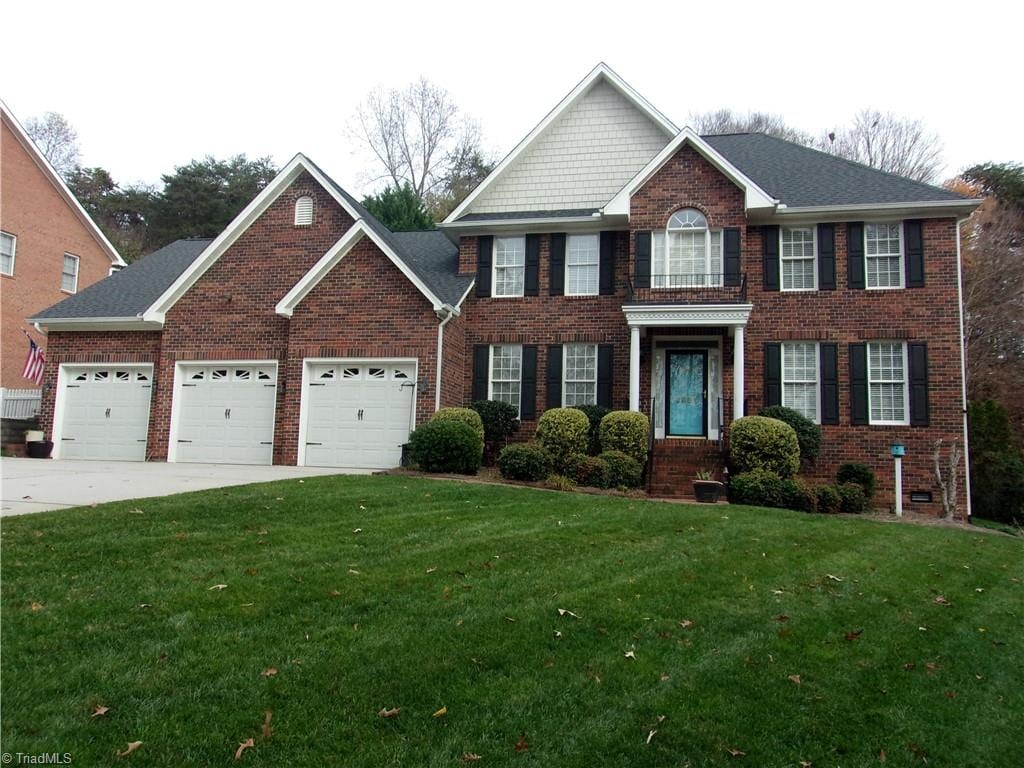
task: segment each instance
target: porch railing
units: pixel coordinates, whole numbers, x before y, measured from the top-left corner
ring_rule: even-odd
[[[41,389],[20,389],[0,388],[0,418],[22,420],[31,418],[38,414],[41,404]]]
[[[745,272],[739,275],[718,273],[701,273],[697,274],[651,274],[649,280],[637,281],[636,276],[631,274],[628,281],[629,301],[635,303],[664,303],[668,302],[690,304],[745,303],[747,298],[747,276]]]

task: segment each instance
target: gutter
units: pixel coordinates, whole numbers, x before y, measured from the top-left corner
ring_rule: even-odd
[[[961,252],[961,223],[967,219],[956,219],[956,246],[957,266],[960,351],[961,375],[963,436],[964,458],[964,470],[967,518],[969,522],[972,515],[970,463],[968,424],[968,403],[966,373],[966,354],[965,325],[963,297],[963,282]]]
[[[459,314],[457,310],[449,305],[443,305],[442,309],[437,312],[440,322],[438,326],[436,360],[435,405],[435,412],[440,410],[443,360],[443,342],[444,328],[446,324]],[[444,313],[444,318],[440,319],[441,313]]]
[[[917,210],[954,211],[972,211],[981,204],[982,198],[971,198],[959,200],[925,201],[913,201],[889,203],[824,205],[820,206],[798,206],[790,207],[780,203],[774,213],[779,216],[816,214],[823,213],[846,213],[850,214],[861,213],[869,215],[874,213],[898,210],[913,211]]]

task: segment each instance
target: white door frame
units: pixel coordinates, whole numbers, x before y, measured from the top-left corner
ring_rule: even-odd
[[[277,403],[277,394],[280,383],[280,367],[278,359],[250,359],[246,360],[232,359],[227,360],[220,359],[216,360],[175,360],[167,456],[167,462],[177,462],[177,437],[179,430],[178,422],[180,415],[182,391],[185,382],[183,369],[193,367],[220,366],[258,366],[273,367],[275,371],[275,392],[274,427],[276,431]]]
[[[78,363],[59,363],[56,385],[57,389],[55,399],[51,436],[54,447],[51,455],[54,460],[61,458],[61,451],[63,432],[63,421],[65,408],[66,388],[68,382],[69,369],[88,369],[117,368],[138,370],[143,369],[149,369],[151,390],[150,399],[150,416],[147,425],[147,454],[148,452],[148,434],[149,422],[152,418],[152,389],[155,385],[154,363],[92,363],[88,362]]]
[[[702,440],[718,440],[718,424],[711,424],[711,414],[710,401],[712,397],[722,400],[724,388],[724,375],[722,353],[723,337],[714,335],[654,335],[652,339],[651,374],[651,395],[660,389],[660,404],[663,411],[667,370],[665,366],[665,358],[666,346],[659,349],[658,342],[669,342],[682,350],[687,349],[687,342],[715,342],[715,347],[694,347],[694,349],[705,349],[710,353],[716,353],[718,358],[719,386],[718,391],[713,394],[710,390],[711,385],[709,380],[707,397],[709,402],[706,419],[706,437],[696,436],[667,436],[667,424],[663,423],[661,427],[657,427],[657,416],[652,412],[652,427],[655,431],[655,439]],[[660,382],[656,381],[655,372],[658,368],[657,359],[661,360],[660,368],[663,374]]]
[[[345,358],[325,357],[303,358],[301,381],[297,455],[297,466],[306,466],[306,436],[308,420],[310,369],[315,365],[332,364],[342,366],[350,364],[358,364],[363,365],[373,363],[398,364],[412,364],[414,368],[413,381],[415,385],[409,426],[411,431],[415,428],[418,403],[418,397],[419,367],[418,358],[412,357],[349,357]]]

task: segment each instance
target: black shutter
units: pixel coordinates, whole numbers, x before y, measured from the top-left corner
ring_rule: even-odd
[[[836,286],[835,241],[835,226],[831,224],[819,224],[817,229],[818,251],[818,290],[835,290]]]
[[[564,294],[565,261],[566,235],[562,233],[555,233],[550,236],[549,286],[549,294],[553,296]]]
[[[779,264],[779,226],[763,226],[762,230],[763,248],[763,286],[765,291],[780,291]]]
[[[613,345],[598,345],[596,405],[611,409],[612,405],[613,361]]]
[[[726,228],[723,233],[724,279],[724,286],[739,286],[741,282],[741,256],[740,252],[741,244],[740,228]]]
[[[473,370],[472,397],[473,401],[488,400],[489,373],[490,350],[488,345],[474,345],[473,352]]]
[[[850,343],[849,348],[849,361],[851,396],[851,423],[855,425],[868,425],[868,381],[867,358],[867,345],[863,343]]]
[[[539,293],[539,240],[540,236],[536,234],[526,234],[525,240],[524,296],[537,296]]]
[[[864,241],[864,224],[860,222],[852,222],[847,224],[847,266],[848,288],[853,289],[865,289]]]
[[[839,424],[838,360],[838,345],[834,343],[820,343],[820,393],[821,405],[820,420],[822,425],[834,425]]]
[[[476,281],[476,296],[481,297],[491,297],[492,271],[493,236],[479,236],[478,241],[478,255]]]
[[[600,236],[599,286],[599,295],[614,295],[614,253],[615,231],[601,231]]]
[[[536,418],[537,364],[537,347],[533,345],[525,345],[522,348],[521,373],[520,416],[521,420],[532,420]]]
[[[928,383],[928,368],[927,347],[926,343],[909,343],[908,348],[910,392],[910,425],[915,426],[928,426],[930,422],[930,417]]]
[[[905,241],[905,283],[907,288],[919,288],[925,286],[925,272],[923,238],[923,224],[921,220],[906,220],[903,225]]]
[[[765,343],[764,383],[764,407],[781,405],[782,395],[781,344],[777,343]]]
[[[635,288],[650,288],[651,266],[651,231],[640,231],[635,234],[635,264],[633,282]]]
[[[562,407],[563,352],[563,347],[559,345],[548,346],[547,360],[546,409]]]

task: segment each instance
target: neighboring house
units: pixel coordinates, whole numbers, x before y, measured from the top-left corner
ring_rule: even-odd
[[[798,409],[823,426],[823,453],[813,472],[829,477],[843,460],[869,463],[891,499],[890,442],[903,441],[907,505],[927,512],[940,509],[930,463],[934,440],[965,441],[958,223],[978,202],[757,133],[702,137],[674,125],[604,65],[597,66],[442,224],[442,232],[392,233],[300,154],[214,242],[174,244],[35,318],[51,333],[45,418],[61,456],[394,467],[410,429],[439,407],[492,397],[517,405],[528,437],[545,407],[593,403],[651,413],[654,427],[652,490],[666,494],[686,493],[696,465],[719,461],[730,421],[777,402]]]
[[[39,405],[39,388],[34,382],[21,377],[29,347],[27,332],[45,350],[45,336],[32,330],[26,319],[58,301],[108,276],[113,266],[123,266],[124,262],[5,105],[0,101],[0,267],[0,303],[2,307],[0,342],[0,397],[4,404],[3,417],[20,418],[32,415]]]

